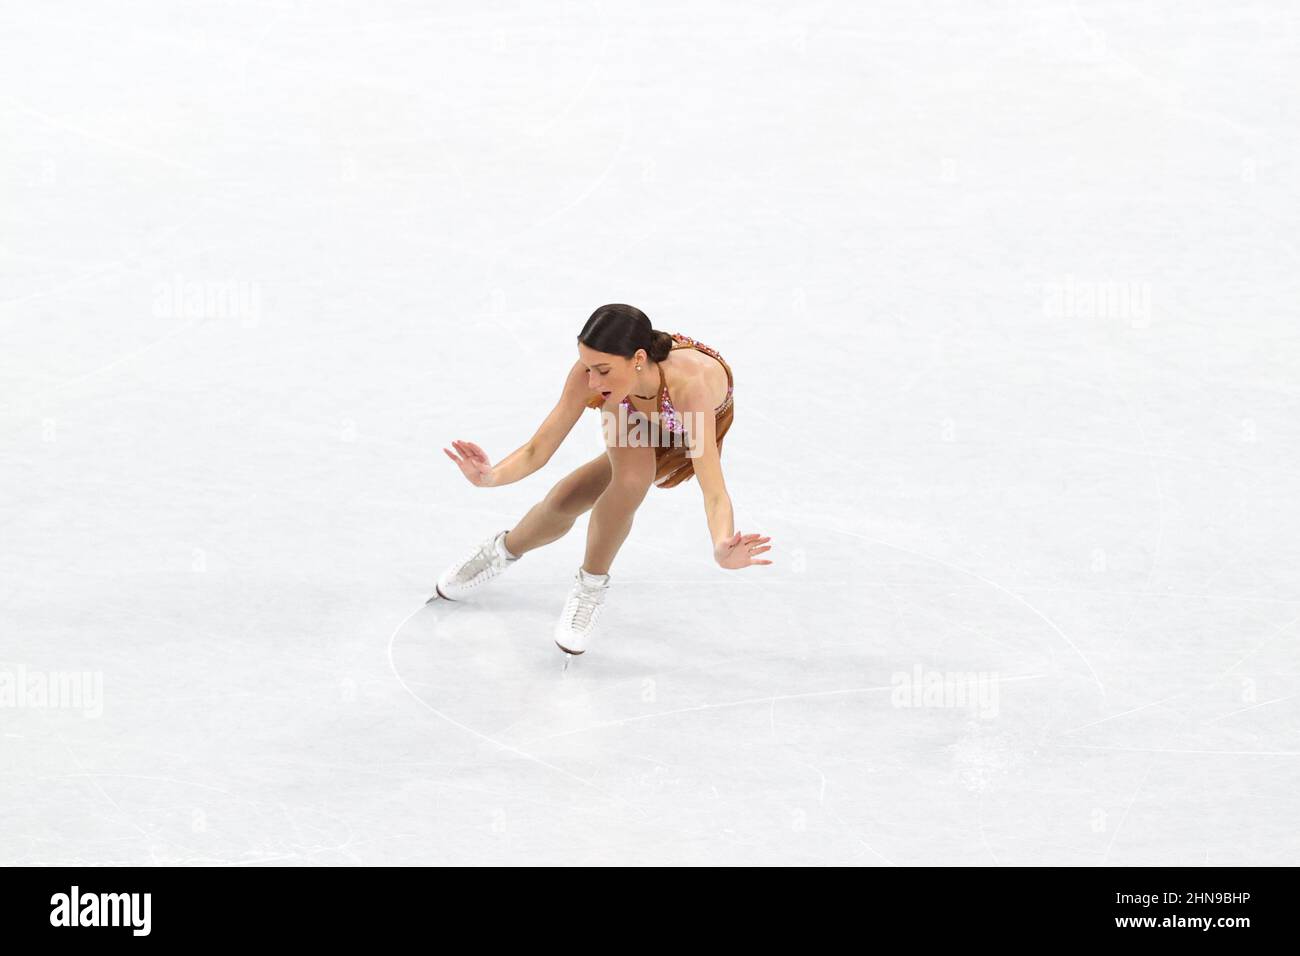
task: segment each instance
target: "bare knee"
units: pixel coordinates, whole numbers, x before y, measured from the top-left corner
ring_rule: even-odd
[[[652,461],[649,466],[639,464],[623,468],[615,468],[611,478],[608,490],[613,490],[621,501],[637,504],[643,499],[656,476]]]
[[[548,492],[545,500],[552,510],[567,517],[577,517],[589,510],[604,491],[609,482],[609,476],[597,472],[584,475],[574,475],[561,481]]]
[[[545,500],[550,510],[567,517],[578,517],[583,511],[581,489],[570,485],[556,485],[546,496]]]

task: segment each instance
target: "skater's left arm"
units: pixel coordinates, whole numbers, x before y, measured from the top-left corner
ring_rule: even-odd
[[[756,534],[739,534],[735,532],[733,506],[725,485],[716,438],[716,417],[709,398],[702,386],[688,386],[674,401],[688,435],[688,454],[692,456],[694,473],[701,489],[715,559],[723,568],[736,569],[756,564],[771,564],[771,560],[757,559],[758,555],[770,550],[769,538]]]

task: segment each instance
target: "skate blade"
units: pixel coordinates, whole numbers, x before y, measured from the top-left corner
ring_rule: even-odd
[[[557,647],[563,652],[562,674],[568,672],[570,663],[584,652],[574,652],[564,647],[555,641]]]
[[[438,601],[451,601],[452,599],[447,598],[441,594],[436,585],[435,586],[435,594],[426,600],[425,604],[428,605]]]

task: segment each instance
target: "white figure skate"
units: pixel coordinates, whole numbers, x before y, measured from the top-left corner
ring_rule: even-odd
[[[458,601],[495,578],[518,560],[519,556],[512,555],[505,547],[507,528],[485,541],[464,559],[448,568],[438,579],[435,588],[436,593],[425,603],[431,603],[439,599]]]
[[[580,567],[575,577],[575,582],[554,630],[554,641],[567,655],[576,656],[585,652],[592,637],[609,588],[610,574],[590,574]],[[565,661],[567,669],[568,657]]]

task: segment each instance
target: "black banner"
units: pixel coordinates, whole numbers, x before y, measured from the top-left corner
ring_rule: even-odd
[[[1231,947],[1285,938],[1293,923],[1289,905],[1291,869],[1203,868],[878,869],[820,874],[815,878],[778,869],[720,874],[687,869],[642,874],[626,871],[604,878],[580,871],[538,873],[522,868],[508,873],[430,868],[191,868],[119,869],[37,868],[4,870],[0,911],[7,942],[59,943],[62,936],[90,946],[285,941],[328,944],[365,943],[389,935],[450,934],[500,925],[530,927],[557,942],[592,925],[591,918],[630,920],[628,932],[646,939],[672,930],[685,917],[719,942],[778,929],[806,933],[811,942],[832,931],[868,941],[904,936],[919,943],[994,945],[1012,941],[1127,939],[1141,945],[1181,945],[1198,940]]]

